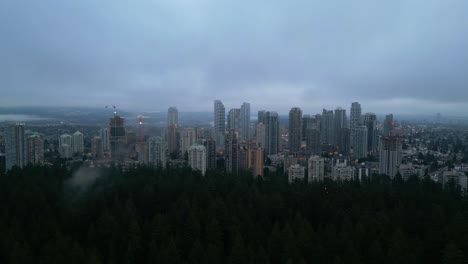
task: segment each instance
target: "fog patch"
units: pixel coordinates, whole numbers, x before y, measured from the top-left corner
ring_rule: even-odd
[[[72,177],[66,182],[66,186],[69,190],[73,190],[75,192],[81,193],[86,190],[90,188],[101,175],[100,170],[97,168],[81,167],[75,172],[74,172]]]

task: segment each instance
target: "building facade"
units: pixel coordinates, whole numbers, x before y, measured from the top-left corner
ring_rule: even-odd
[[[73,134],[72,139],[72,143],[73,153],[78,154],[80,154],[84,152],[84,136],[81,132],[77,131]]]
[[[168,154],[172,157],[178,157],[180,153],[180,138],[179,129],[177,125],[173,124],[167,127],[166,132],[166,140],[168,148]]]
[[[360,126],[362,121],[361,116],[362,113],[361,106],[358,102],[354,102],[351,104],[350,117],[350,128],[357,127],[355,126]]]
[[[354,167],[350,166],[349,162],[346,158],[342,157],[336,157],[332,159],[332,171],[331,175],[333,180],[338,181],[350,181],[354,179]]]
[[[44,140],[39,134],[35,133],[33,133],[27,137],[26,144],[26,163],[28,164],[32,164],[36,165],[45,163],[44,162]]]
[[[100,131],[100,136],[102,140],[103,144],[103,150],[104,152],[108,152],[110,151],[109,134],[109,129],[107,128],[102,128]]]
[[[307,128],[306,131],[305,140],[306,138],[306,153],[310,155],[320,155],[321,151],[320,132],[320,130],[316,128]]]
[[[68,134],[62,134],[59,139],[59,153],[62,158],[70,158],[73,156],[72,141],[72,136]]]
[[[341,149],[345,143],[342,142],[343,140],[342,134],[343,130],[346,126],[347,120],[346,114],[346,110],[341,108],[342,107],[339,107],[335,109],[334,114],[334,139],[335,145],[337,145],[339,149]]]
[[[222,148],[224,145],[225,125],[226,127],[225,120],[225,108],[223,104],[220,100],[215,100],[214,103],[214,127],[216,143],[218,148]]]
[[[7,127],[5,133],[5,171],[11,170],[15,166],[22,168],[26,165],[26,157],[25,134],[25,123],[17,123]]]
[[[320,132],[321,140],[321,144],[326,144],[333,145],[335,144],[334,139],[334,115],[333,110],[329,110],[323,109],[321,120]]]
[[[148,153],[147,151],[148,161],[147,159],[148,164],[155,166],[159,166],[163,168],[165,168],[167,163],[167,146],[165,141],[163,137],[157,136],[155,137],[149,137],[147,141],[147,147]]]
[[[235,131],[231,130],[226,134],[224,147],[225,165],[226,170],[228,173],[237,174],[238,170],[238,152],[239,148],[238,143],[237,134]]]
[[[244,102],[241,107],[240,110],[240,133],[239,135],[242,140],[249,140],[250,138],[250,114],[251,116],[250,109],[250,103]]]
[[[167,119],[167,126],[172,125],[179,125],[178,114],[178,109],[175,107],[170,107],[168,108]]]
[[[110,153],[112,160],[117,161],[122,161],[125,157],[127,153],[127,140],[126,135],[125,118],[116,115],[112,118],[110,118],[109,127],[109,133]]]
[[[378,148],[378,143],[377,122],[377,118],[375,114],[373,113],[366,113],[363,117],[363,125],[367,126],[368,134],[368,141],[367,145],[368,149],[368,153],[372,154],[377,152]]]
[[[392,135],[392,132],[394,127],[393,120],[393,114],[389,114],[385,116],[385,119],[383,125],[383,136],[385,136],[387,137]]]
[[[266,126],[261,122],[256,125],[256,132],[255,139],[260,148],[264,148],[266,144]]]
[[[274,155],[278,153],[279,151],[279,143],[280,143],[279,139],[280,135],[279,126],[279,120],[278,113],[269,111],[265,113],[265,151],[266,155]]]
[[[264,150],[260,147],[254,144],[254,145],[248,147],[248,167],[252,172],[252,174],[256,177],[263,177],[264,173],[263,174],[264,162]]]
[[[205,175],[207,162],[206,159],[206,148],[202,145],[195,145],[191,146],[188,152],[188,156],[189,166],[194,170],[198,170],[203,174],[201,175]]]
[[[393,177],[398,173],[400,165],[402,161],[402,146],[401,139],[396,137],[381,137],[379,147],[379,173]]]
[[[352,157],[356,159],[366,158],[367,157],[368,145],[367,147],[368,141],[368,131],[366,126],[356,126],[350,129],[353,136],[352,135],[351,141]]]
[[[304,180],[305,176],[305,167],[298,164],[294,164],[296,165],[291,165],[288,170],[288,179],[289,183],[291,183],[297,180],[301,180],[300,181]]]
[[[302,138],[302,111],[299,107],[294,107],[290,110],[289,115],[289,128],[288,133],[289,147],[289,151],[292,152],[296,153],[300,151],[301,144]]]
[[[91,143],[91,151],[93,158],[98,159],[103,159],[104,157],[104,152],[103,141],[101,137],[99,136],[94,136]]]
[[[191,147],[195,144],[196,138],[196,136],[195,129],[191,127],[186,127],[181,130],[180,140],[182,141],[180,143],[182,155],[185,155]]]
[[[206,168],[209,170],[215,170],[217,167],[216,145],[216,141],[213,139],[208,139],[203,143],[205,144],[206,154],[206,159],[207,163]]]
[[[323,181],[325,174],[324,170],[325,166],[324,163],[324,159],[319,156],[314,155],[316,156],[311,156],[308,161],[308,182],[310,183],[312,182]]]
[[[240,134],[240,130],[241,122],[240,120],[241,116],[241,111],[239,108],[235,108],[229,110],[227,118],[227,128],[228,130],[232,130]]]

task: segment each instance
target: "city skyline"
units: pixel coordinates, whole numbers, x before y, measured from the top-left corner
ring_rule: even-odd
[[[0,239],[0,263],[282,263],[434,263],[455,264],[468,263],[468,57],[468,0],[327,1],[309,0],[284,1],[154,0],[127,1],[101,0],[60,1],[0,0]]]
[[[258,109],[271,109],[283,114],[293,106],[299,106],[305,112],[317,112],[320,108],[332,109],[356,100],[377,113],[393,112],[397,114],[413,113],[442,112],[448,115],[467,111],[468,77],[464,72],[468,62],[467,15],[468,3],[463,1],[394,1],[387,3],[376,3],[372,0],[335,3],[300,1],[295,4],[273,3],[266,5],[261,1],[237,2],[222,5],[216,1],[206,0],[199,4],[176,1],[163,1],[131,3],[99,1],[59,2],[48,0],[24,4],[19,1],[1,1],[0,15],[5,23],[0,24],[0,31],[5,33],[0,54],[3,58],[0,64],[2,94],[0,101],[1,106],[89,106],[98,107],[112,103],[128,109],[133,108],[162,111],[175,104],[183,111],[197,112],[210,110],[210,102],[215,98],[221,98],[228,109],[247,100]]]

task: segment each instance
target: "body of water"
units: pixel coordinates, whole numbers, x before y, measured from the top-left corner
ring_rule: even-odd
[[[17,121],[19,122],[30,121],[45,120],[48,118],[42,118],[44,117],[30,115],[16,114],[0,114],[0,122],[13,122]]]

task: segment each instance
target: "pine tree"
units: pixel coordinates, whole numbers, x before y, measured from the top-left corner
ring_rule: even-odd
[[[454,244],[452,243],[448,243],[450,244],[447,244],[442,253],[442,263],[445,264],[462,264],[463,262],[463,254],[461,250]]]

